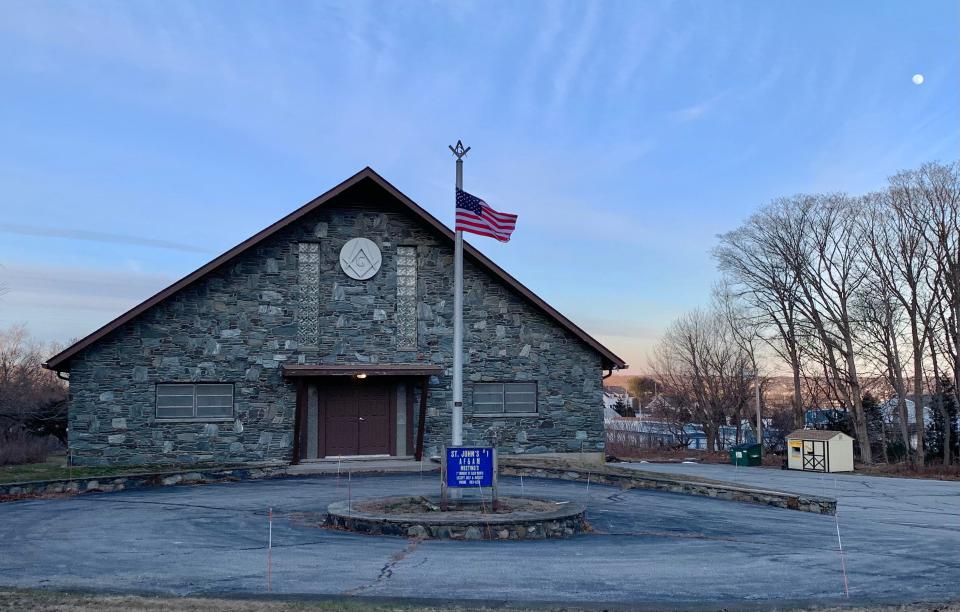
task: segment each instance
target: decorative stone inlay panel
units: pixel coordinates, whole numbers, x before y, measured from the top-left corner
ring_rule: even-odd
[[[298,339],[301,346],[309,346],[316,347],[319,343],[319,276],[320,244],[315,242],[300,242],[298,250],[298,282],[300,289],[298,317]]]
[[[416,350],[417,343],[417,248],[412,246],[398,246],[397,251],[397,303],[396,308],[397,330],[396,336],[398,349],[403,350]]]

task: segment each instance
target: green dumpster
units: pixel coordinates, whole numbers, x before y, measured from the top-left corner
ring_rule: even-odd
[[[744,443],[731,447],[729,451],[731,463],[738,466],[759,466],[762,464],[761,455],[761,445],[753,443]]]

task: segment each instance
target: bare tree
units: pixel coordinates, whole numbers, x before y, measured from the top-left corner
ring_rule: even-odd
[[[901,441],[905,449],[910,450],[910,443],[906,400],[907,394],[907,387],[904,375],[904,357],[902,353],[900,340],[904,333],[902,306],[879,288],[876,293],[866,293],[858,299],[855,306],[860,330],[859,342],[866,359],[874,364],[879,374],[895,392],[897,400],[897,417]]]
[[[758,334],[790,368],[793,384],[792,414],[794,427],[802,427],[804,419],[804,408],[802,392],[802,355],[800,296],[800,279],[786,258],[781,230],[783,221],[797,213],[795,208],[784,200],[772,204],[755,214],[740,228],[720,236],[720,243],[713,252],[721,271],[726,275],[730,283],[730,292],[744,300],[757,323]],[[773,334],[765,334],[764,329],[772,330]]]
[[[924,229],[912,220],[913,210],[919,205],[915,191],[901,187],[892,188],[867,196],[863,220],[864,225],[863,238],[868,248],[863,251],[863,261],[869,275],[873,294],[883,296],[882,315],[888,328],[879,332],[887,336],[887,370],[899,398],[902,434],[906,431],[905,399],[906,391],[903,381],[903,364],[897,346],[898,339],[903,336],[894,326],[894,312],[903,314],[906,320],[913,367],[913,392],[915,404],[915,416],[919,431],[913,460],[922,465],[924,458],[922,429],[923,417],[924,365],[927,331],[934,315],[936,302],[930,288],[935,286],[938,271],[932,261],[930,245],[924,237]],[[911,448],[907,437],[904,448]]]
[[[52,372],[41,367],[47,348],[29,338],[25,325],[16,325],[0,332],[0,432],[17,433],[40,426],[45,419],[56,418],[65,420],[66,385]],[[61,427],[56,430],[61,433],[65,429]]]
[[[708,450],[717,450],[719,428],[740,415],[749,395],[749,382],[745,373],[750,360],[736,345],[723,318],[715,311],[697,310],[680,317],[672,323],[654,350],[653,368],[664,389],[683,408],[689,411],[692,419],[702,427],[706,436]]]
[[[744,368],[743,377],[751,379],[752,385],[760,387],[756,395],[762,406],[753,406],[754,410],[759,411],[762,415],[763,389],[770,380],[761,377],[761,346],[765,340],[762,335],[763,321],[752,315],[746,304],[741,300],[728,283],[720,282],[714,289],[714,307],[730,338],[746,361]],[[749,403],[748,398],[735,404],[733,417],[737,430],[737,441],[741,442],[741,427],[743,413]],[[755,419],[751,410],[746,411],[752,416],[748,420],[758,442],[762,443],[763,438],[762,427],[758,420],[760,416]]]
[[[940,356],[945,358],[954,380],[953,391],[956,401],[956,382],[960,377],[960,325],[960,206],[960,163],[945,164],[927,163],[918,170],[901,172],[890,180],[891,201],[897,213],[925,243],[928,253],[925,281],[926,299],[922,303],[921,316],[930,357],[930,365],[939,400],[936,407],[948,424],[950,417],[939,393],[942,370]],[[924,410],[922,399],[923,381],[916,385],[916,377],[924,373],[915,365],[915,407],[918,429],[922,427]],[[951,464],[950,443],[945,445],[943,460],[945,464]],[[946,432],[946,440],[950,440],[950,432]]]
[[[800,280],[801,293],[800,308],[820,342],[826,376],[846,407],[851,410],[862,462],[873,463],[856,359],[852,300],[864,281],[865,276],[857,255],[862,237],[857,219],[862,207],[858,201],[841,194],[800,197],[794,200],[799,209],[798,221],[793,228],[796,233],[787,244],[787,260]]]

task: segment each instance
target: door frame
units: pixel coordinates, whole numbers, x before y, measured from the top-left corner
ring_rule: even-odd
[[[397,408],[398,384],[405,385],[404,401],[406,417],[405,435],[407,454],[412,455],[416,452],[413,447],[414,435],[414,410],[415,388],[419,378],[411,376],[378,376],[360,380],[343,376],[311,376],[298,378],[296,388],[293,453],[292,463],[296,464],[302,461],[311,461],[327,457],[325,434],[325,419],[323,397],[324,389],[355,384],[369,384],[382,385],[387,388],[388,416],[388,447],[390,456],[397,456]],[[309,387],[313,384],[317,386],[318,399],[317,412],[317,457],[303,457],[304,450],[308,448],[308,403]],[[362,458],[367,455],[355,455]]]

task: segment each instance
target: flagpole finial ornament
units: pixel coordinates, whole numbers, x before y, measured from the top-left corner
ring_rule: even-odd
[[[464,147],[461,140],[458,140],[455,146],[449,146],[448,148],[451,150],[458,160],[460,160],[470,151],[471,147]]]

